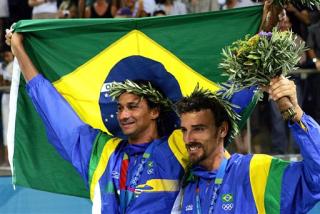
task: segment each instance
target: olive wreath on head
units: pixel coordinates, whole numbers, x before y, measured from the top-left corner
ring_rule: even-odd
[[[173,102],[153,87],[150,82],[147,82],[147,84],[139,84],[134,82],[130,80],[126,80],[123,82],[112,82],[111,86],[108,92],[109,96],[114,100],[119,98],[120,95],[126,92],[135,94],[136,95],[147,99],[152,103],[160,105],[163,109],[165,111],[169,111],[173,110]]]

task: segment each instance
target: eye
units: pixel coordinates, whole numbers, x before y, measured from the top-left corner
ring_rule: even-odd
[[[117,108],[117,113],[118,113],[122,112],[123,108],[123,106],[118,105]]]
[[[181,127],[180,130],[181,130],[183,134],[187,132],[187,129],[183,127]]]
[[[195,127],[193,130],[196,132],[203,132],[205,129],[205,127],[199,126],[200,127]]]
[[[133,110],[139,107],[138,103],[131,103],[130,104],[129,103],[127,107],[129,110]]]

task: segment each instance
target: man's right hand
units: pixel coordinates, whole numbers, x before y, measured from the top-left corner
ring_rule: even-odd
[[[8,30],[7,28],[5,37],[6,39],[6,44],[7,44],[12,47],[11,48],[13,54],[15,55],[21,69],[23,76],[24,74],[25,79],[27,82],[31,80],[33,78],[39,73],[29,57],[24,48],[23,43],[23,35],[19,33],[15,33],[14,34],[13,29]]]
[[[300,121],[303,114],[303,110],[301,108],[298,103],[297,97],[296,86],[294,82],[282,76],[280,76],[272,79],[268,88],[269,97],[273,100],[276,101],[280,100],[283,97],[287,97],[293,106],[296,113],[296,116],[291,120],[295,122]],[[288,103],[287,105],[283,105],[279,102],[277,102],[280,112],[287,110]]]
[[[6,29],[6,36],[5,34],[6,44],[10,46],[11,46],[12,53],[16,56],[18,50],[23,44],[23,35],[19,33],[13,33],[13,29]]]

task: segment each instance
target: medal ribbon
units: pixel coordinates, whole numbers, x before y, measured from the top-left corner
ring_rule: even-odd
[[[226,158],[224,158],[221,163],[218,170],[214,183],[214,188],[212,196],[210,202],[209,212],[207,213],[212,214],[214,211],[214,209],[219,192],[218,194],[218,192],[220,188],[223,181],[223,177],[224,177],[227,164],[227,162],[228,162]],[[200,180],[198,176],[197,177],[197,183],[195,193],[196,191],[196,200],[195,198],[196,206],[196,214],[202,214],[201,207],[200,193],[199,180]]]

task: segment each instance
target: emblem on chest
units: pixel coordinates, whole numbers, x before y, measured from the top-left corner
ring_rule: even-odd
[[[234,203],[233,204],[234,199],[232,194],[230,193],[226,193],[228,194],[222,194],[221,198],[222,202],[221,208],[226,211],[231,211],[233,209]]]

